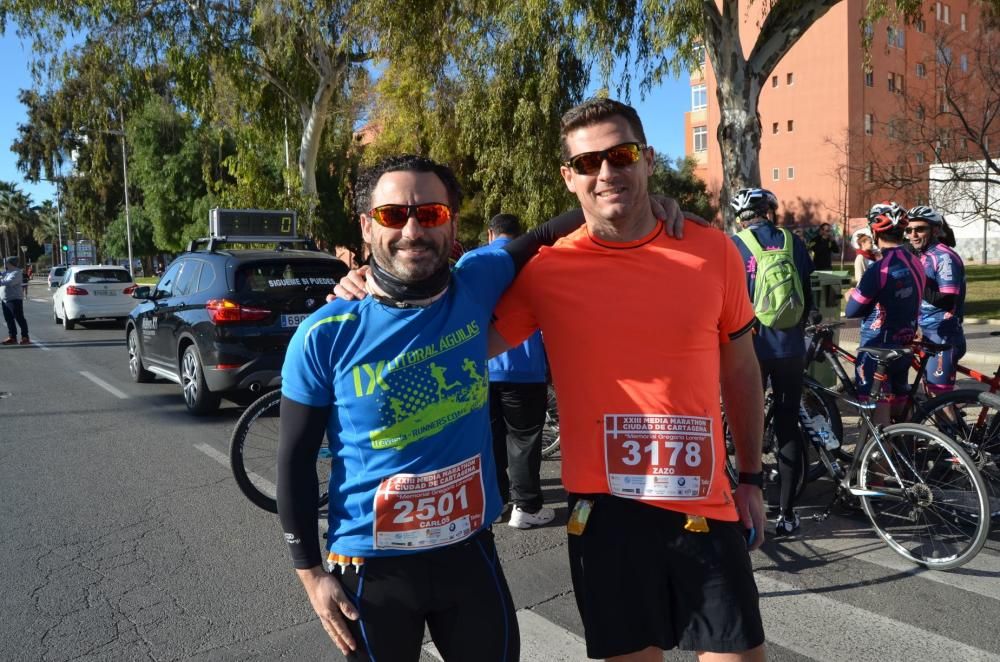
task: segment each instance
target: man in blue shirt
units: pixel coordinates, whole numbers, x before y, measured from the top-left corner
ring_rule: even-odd
[[[554,510],[543,505],[540,477],[542,437],[547,403],[547,364],[541,333],[537,331],[520,345],[489,360],[490,400],[490,414],[495,458],[501,495],[504,502],[514,503],[508,526],[521,529],[543,525],[553,520]],[[487,228],[489,245],[476,251],[502,248],[522,233],[519,217],[511,214],[498,214],[489,221]]]
[[[770,384],[774,401],[774,429],[777,440],[777,458],[780,487],[779,506],[780,512],[775,524],[775,536],[792,534],[800,528],[800,518],[794,511],[800,464],[804,461],[802,450],[804,446],[799,427],[799,410],[805,364],[805,346],[803,324],[799,324],[783,329],[769,327],[757,321],[754,327],[754,347],[760,366],[762,381],[765,388]],[[814,269],[806,247],[800,238],[789,231],[776,227],[774,220],[778,202],[772,192],[758,188],[740,189],[730,202],[744,230],[749,230],[764,251],[784,249],[786,242],[791,242],[793,260],[802,288],[805,315],[810,315],[812,323],[819,322],[819,314],[814,308],[811,292],[811,275]],[[757,270],[756,258],[741,236],[733,236],[743,258],[747,273],[747,285],[750,298],[754,299]]]

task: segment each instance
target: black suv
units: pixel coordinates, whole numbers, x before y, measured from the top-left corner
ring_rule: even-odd
[[[336,283],[349,269],[336,257],[314,250],[289,249],[281,244],[274,250],[261,249],[249,250],[219,247],[213,242],[201,250],[194,244],[169,265],[155,287],[137,287],[132,297],[143,301],[131,311],[126,327],[130,374],[135,382],[150,382],[158,375],[181,385],[187,410],[198,415],[216,411],[222,397],[245,403],[256,395],[280,385],[280,373],[287,345],[298,324],[323,304]]]

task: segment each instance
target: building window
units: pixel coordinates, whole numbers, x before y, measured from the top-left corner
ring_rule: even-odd
[[[864,174],[864,181],[868,183],[872,182],[874,178],[873,175],[873,163],[868,161],[865,165]]]
[[[793,73],[790,72],[786,74],[786,84],[791,86],[794,82],[794,77]]]
[[[945,47],[939,45],[937,49],[937,60],[938,64],[945,65],[950,65],[952,61],[952,52],[950,47]]]
[[[794,167],[790,166],[787,169],[787,179],[791,180],[794,179],[795,174],[795,170]]]
[[[873,71],[869,70],[865,72],[865,86],[870,87],[874,87],[874,80]]]
[[[940,2],[936,2],[935,5],[936,16],[937,20],[941,20],[942,18],[942,3]]]
[[[772,88],[776,88],[778,85],[778,76],[774,75],[771,80],[772,86]]]
[[[896,74],[895,79],[895,91],[900,94],[903,94],[905,91],[905,80],[903,74]]]
[[[870,23],[865,25],[864,32],[866,40],[871,40],[874,35],[874,27]]]
[[[779,181],[780,179],[780,169],[778,168],[773,168],[772,171],[772,180],[775,181]]]
[[[915,156],[916,163],[919,164],[924,164],[925,162],[925,157],[923,152],[917,152]]]
[[[967,31],[967,14],[963,12],[960,15],[960,29],[963,31]]]
[[[869,136],[873,134],[873,114],[867,112],[864,116],[864,130],[865,134]]]
[[[706,54],[704,45],[699,43],[692,48],[692,62],[690,71],[693,73],[699,73],[704,71],[704,66]]]
[[[963,73],[967,73],[969,68],[968,57],[965,53],[960,56],[960,67]]]
[[[887,46],[889,47],[904,48],[905,40],[903,29],[897,29],[890,25],[887,29]]]
[[[916,107],[916,118],[919,120],[923,120],[925,116],[925,112],[924,107],[922,103],[918,103]]]
[[[918,78],[926,78],[926,68],[923,62],[917,62],[916,65],[916,74]]]
[[[937,93],[937,107],[939,113],[944,113],[948,111],[948,103],[946,94],[943,89],[939,89]]]
[[[787,131],[791,133],[794,129],[794,120],[788,120],[787,123]]]
[[[921,18],[915,21],[914,25],[916,29],[919,33],[925,33],[926,27],[924,20]]]
[[[943,4],[943,14],[942,21],[947,24],[950,24],[950,6],[946,4]]]
[[[773,122],[772,125],[772,134],[777,134],[779,130],[779,123],[777,122]]]
[[[703,152],[707,151],[707,126],[699,126],[693,129],[694,152]]]
[[[896,76],[893,72],[888,73],[887,82],[888,89],[891,93],[896,91]]]
[[[707,108],[707,89],[705,84],[699,84],[692,86],[692,110],[699,110]]]

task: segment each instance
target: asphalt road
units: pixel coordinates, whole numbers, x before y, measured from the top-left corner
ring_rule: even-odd
[[[123,330],[109,324],[66,330],[53,323],[47,290],[35,285],[26,309],[35,346],[0,348],[0,660],[339,660],[312,613],[291,569],[276,518],[255,508],[238,491],[225,464],[229,434],[241,410],[227,402],[218,415],[197,420],[186,413],[177,384],[133,384],[129,378]],[[920,570],[885,548],[861,518],[835,516],[824,522],[805,521],[800,537],[766,545],[753,555],[772,660],[1000,660],[1000,530],[993,533],[986,549],[967,567],[947,573]],[[566,512],[557,459],[543,463],[546,499],[559,513],[553,527],[520,532],[503,525],[495,527],[506,573],[519,611],[523,660],[583,660],[582,632],[569,583],[563,529]],[[830,498],[830,484],[812,485],[801,514],[820,512]],[[669,653],[664,659],[691,659],[691,654]],[[435,659],[430,644],[422,657]]]

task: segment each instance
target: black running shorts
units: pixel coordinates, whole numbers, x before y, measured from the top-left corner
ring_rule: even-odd
[[[446,661],[514,662],[518,660],[520,647],[518,626],[508,586],[499,563],[492,532],[484,530],[468,540],[436,550],[405,555],[367,559],[359,574],[351,569],[336,574],[361,615],[358,621],[346,621],[359,647],[348,659],[379,662],[418,661],[426,624],[436,647]]]
[[[573,585],[578,606],[584,626],[588,657],[606,658],[640,651],[648,647],[726,653],[746,651],[765,643],[758,594],[746,545],[744,528],[741,523],[709,520],[709,533],[684,531],[686,515],[635,501],[607,495],[596,495],[593,509],[582,535],[569,535],[568,547]],[[570,495],[570,511],[582,495]]]

